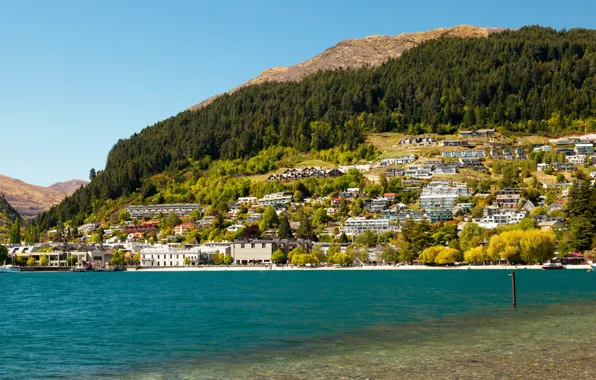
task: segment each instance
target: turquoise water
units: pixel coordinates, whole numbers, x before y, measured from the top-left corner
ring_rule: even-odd
[[[0,275],[0,377],[4,379],[53,378],[57,379],[104,378],[194,378],[217,379],[242,378],[292,379],[331,378],[412,378],[508,376],[508,368],[531,368],[537,374],[562,355],[577,355],[577,365],[565,369],[581,379],[584,369],[593,366],[585,352],[596,351],[596,335],[592,326],[596,320],[596,274],[582,271],[518,271],[518,309],[511,308],[511,281],[506,271],[306,271],[143,273],[29,273]]]

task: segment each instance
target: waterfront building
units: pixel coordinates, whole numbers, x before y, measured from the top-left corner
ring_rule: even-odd
[[[279,245],[275,240],[254,240],[252,241],[235,241],[232,245],[232,255],[236,264],[266,263],[270,263],[272,253],[278,249]]]
[[[190,259],[191,263],[190,265],[198,265],[201,252],[200,247],[195,247],[187,249],[178,249],[168,246],[157,246],[150,248],[145,248],[140,251],[141,257],[141,265],[149,267],[170,267],[185,266],[184,262],[185,258]]]

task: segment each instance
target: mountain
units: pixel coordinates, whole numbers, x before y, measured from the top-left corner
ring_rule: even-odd
[[[22,216],[26,218],[35,216],[47,210],[52,206],[58,203],[67,196],[63,193],[54,189],[40,186],[32,185],[10,177],[0,175],[0,194],[4,194],[6,199],[18,212]]]
[[[16,220],[21,218],[17,211],[9,204],[2,194],[0,194],[0,235],[4,235],[7,231],[9,226]]]
[[[496,128],[504,135],[520,133],[557,135],[596,129],[596,31],[584,29],[561,30],[532,26],[490,34],[487,38],[440,38],[429,40],[378,66],[317,72],[298,81],[265,83],[244,87],[231,94],[225,94],[198,111],[184,111],[117,142],[108,154],[106,166],[91,183],[38,218],[41,231],[48,229],[60,221],[82,223],[90,217],[99,218],[96,211],[110,200],[121,198],[116,204],[125,204],[127,200],[142,201],[159,191],[163,202],[204,202],[192,186],[208,170],[219,171],[222,177],[238,175],[238,167],[251,167],[254,173],[266,173],[270,159],[281,159],[284,150],[302,153],[325,151],[330,157],[363,150],[367,134],[384,132],[454,134],[460,129]],[[251,181],[247,180],[233,192],[223,192],[206,205],[217,207],[233,200],[237,193],[248,191]]]
[[[88,181],[80,180],[73,179],[65,182],[59,182],[52,185],[47,188],[49,188],[57,191],[68,196],[72,194],[82,186],[86,186],[89,182]]]
[[[293,66],[286,66],[276,67],[263,71],[260,75],[229,91],[228,95],[244,87],[269,82],[278,82],[299,81],[310,75],[320,71],[364,67],[377,67],[390,59],[399,57],[407,50],[417,46],[426,41],[444,37],[478,38],[485,37],[492,33],[504,30],[497,28],[484,28],[467,25],[461,25],[450,28],[440,28],[425,32],[406,33],[395,36],[371,36],[360,39],[351,39],[342,41],[318,55],[306,61]],[[211,103],[222,94],[211,97],[188,110],[197,110]]]

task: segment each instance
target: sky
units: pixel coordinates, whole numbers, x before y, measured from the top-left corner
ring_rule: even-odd
[[[0,0],[0,174],[43,186],[70,179],[87,179],[91,168],[103,169],[109,151],[116,142],[205,99],[240,85],[269,67],[298,64],[344,39],[378,35],[391,35],[466,24],[488,27],[516,28],[537,24],[557,28],[596,28],[596,2],[589,0],[554,1],[550,0],[427,1],[281,0],[276,1],[242,0],[183,1],[89,0]]]

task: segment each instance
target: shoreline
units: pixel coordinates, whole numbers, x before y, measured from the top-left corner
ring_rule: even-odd
[[[541,265],[514,266],[500,265],[472,266],[446,267],[433,267],[421,265],[407,265],[405,266],[370,266],[337,268],[333,267],[316,267],[312,268],[304,267],[276,267],[246,266],[228,266],[182,267],[166,267],[154,268],[156,267],[128,270],[130,272],[187,272],[210,271],[270,271],[360,271],[364,270],[381,271],[444,270],[456,271],[467,270],[543,270]],[[589,263],[584,265],[570,265],[565,268],[572,270],[591,270]]]
[[[277,266],[273,267],[257,266],[204,266],[200,267],[196,266],[182,267],[151,267],[127,268],[126,272],[223,272],[227,271],[234,272],[293,271],[451,271],[474,270],[506,270],[511,271],[518,270],[542,270],[542,265],[523,265],[519,266],[503,265],[486,265],[447,267],[438,266],[410,265],[402,266],[377,266],[335,267],[296,267]],[[67,269],[62,270],[25,270],[18,273],[72,273]],[[583,264],[579,265],[570,265],[566,266],[566,270],[582,270],[587,271],[591,270],[591,264]]]

